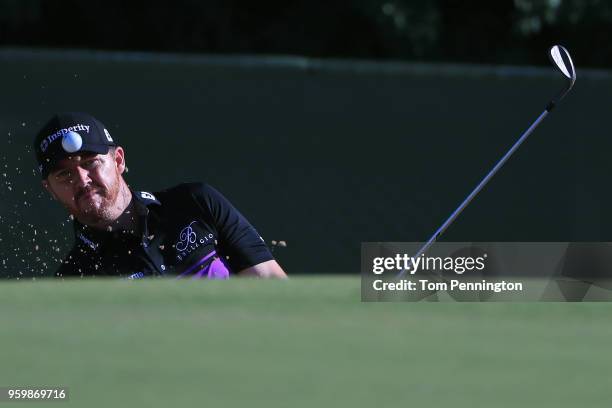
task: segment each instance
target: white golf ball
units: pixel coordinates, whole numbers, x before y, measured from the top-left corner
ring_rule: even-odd
[[[83,142],[82,138],[77,132],[70,131],[63,136],[62,142],[62,146],[65,151],[69,153],[74,153],[81,149]]]

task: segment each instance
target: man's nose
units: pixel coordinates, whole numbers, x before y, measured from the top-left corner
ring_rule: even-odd
[[[89,176],[89,172],[83,168],[77,167],[75,172],[74,173],[74,183],[75,183],[77,187],[86,186],[91,182],[91,180]]]

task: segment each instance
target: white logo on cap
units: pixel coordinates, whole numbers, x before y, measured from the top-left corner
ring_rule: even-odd
[[[104,133],[106,137],[109,142],[113,142],[113,138],[112,140],[110,133],[106,130],[108,129],[104,128]]]
[[[41,152],[45,152],[50,144],[60,137],[67,134],[69,132],[84,131],[89,134],[89,130],[90,126],[89,125],[77,124],[67,128],[63,128],[52,134],[43,139],[40,145]]]
[[[81,149],[83,142],[82,137],[77,133],[73,131],[70,131],[63,136],[62,141],[62,146],[65,151],[69,153],[74,153]]]

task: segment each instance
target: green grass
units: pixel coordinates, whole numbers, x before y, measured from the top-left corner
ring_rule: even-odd
[[[0,285],[0,386],[21,385],[67,385],[72,400],[56,406],[103,407],[168,407],[191,406],[218,407],[356,407],[389,406],[518,407],[608,407],[612,394],[608,381],[612,359],[611,304],[512,303],[497,304],[423,303],[360,303],[359,278],[295,278],[288,281],[234,280],[223,282],[142,281],[8,282]],[[25,403],[0,403],[0,407],[26,407]]]

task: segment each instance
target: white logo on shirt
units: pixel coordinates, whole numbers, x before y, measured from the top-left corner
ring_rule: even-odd
[[[140,192],[141,197],[144,199],[152,200],[156,200],[155,196],[153,194],[146,192]]]
[[[197,234],[193,230],[192,225],[197,221],[193,221],[186,227],[182,230],[179,236],[179,241],[176,245],[176,249],[181,252],[185,251],[189,245],[189,244],[193,244],[197,242]]]
[[[180,231],[178,242],[174,245],[177,251],[177,259],[180,261],[189,254],[201,246],[214,240],[214,234],[205,232],[200,237],[194,229],[193,226],[197,221],[193,221]]]
[[[86,237],[83,233],[79,233],[77,236],[86,244],[92,249],[95,250],[97,249],[98,245],[99,244],[95,243]]]

